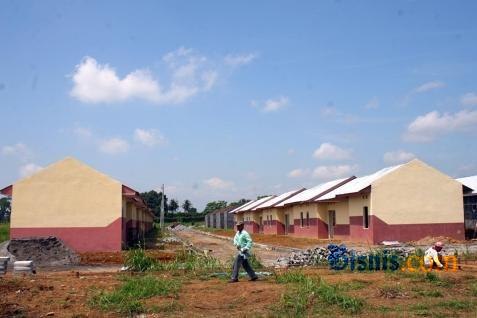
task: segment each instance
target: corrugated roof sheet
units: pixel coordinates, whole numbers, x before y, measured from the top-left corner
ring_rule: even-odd
[[[456,180],[460,182],[467,187],[473,189],[472,194],[476,194],[477,192],[477,176],[468,176],[470,177],[466,177],[457,179]]]
[[[269,196],[256,200],[251,204],[237,211],[238,212],[243,212],[251,210],[265,202],[275,197],[276,196]]]
[[[330,192],[315,200],[315,201],[319,201],[333,199],[338,195],[340,195],[356,193],[366,188],[376,181],[382,177],[395,170],[403,165],[398,165],[396,166],[388,167],[380,170],[370,175],[365,176],[357,178]]]
[[[250,205],[257,201],[258,200],[252,200],[244,204],[229,212],[230,213],[236,213],[240,210],[248,206],[249,205]]]
[[[287,192],[275,197],[252,209],[252,210],[256,210],[265,208],[269,208],[274,206],[289,198],[294,195],[299,193],[306,189],[304,188],[300,188],[302,189],[297,189]]]
[[[276,205],[278,207],[284,206],[284,205],[302,202],[307,201],[321,194],[322,193],[327,191],[345,181],[349,178],[342,178],[344,179],[339,179],[320,184],[312,188],[299,193],[296,195]]]

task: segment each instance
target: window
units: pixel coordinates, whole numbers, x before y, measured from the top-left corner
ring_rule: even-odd
[[[369,229],[369,216],[368,207],[366,206],[364,207],[363,208],[363,228],[367,229],[368,227]]]
[[[309,212],[307,212],[306,215],[306,224],[308,228],[310,225]]]
[[[301,227],[305,226],[304,225],[304,221],[303,212],[300,212],[300,215]]]

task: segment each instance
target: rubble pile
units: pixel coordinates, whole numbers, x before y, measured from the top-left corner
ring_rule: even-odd
[[[411,254],[415,253],[415,248],[410,246],[397,246],[380,248],[373,251],[369,251],[349,249],[343,244],[340,245],[330,244],[326,247],[318,247],[298,252],[294,252],[287,256],[278,258],[275,264],[278,267],[301,267],[334,264],[345,258],[350,259],[352,256],[357,257],[362,255],[366,255],[378,253],[384,253],[396,255],[400,258],[403,259],[407,257]]]
[[[170,236],[160,239],[161,244],[162,243],[176,244],[180,244],[183,242],[178,238],[173,236]]]

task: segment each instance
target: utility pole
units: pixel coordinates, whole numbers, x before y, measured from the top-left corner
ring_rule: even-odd
[[[161,201],[160,216],[160,228],[163,229],[164,227],[164,200],[165,196],[164,194],[165,188],[163,183],[162,188],[162,197]]]

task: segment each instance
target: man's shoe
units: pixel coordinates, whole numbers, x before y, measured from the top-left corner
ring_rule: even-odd
[[[250,281],[254,281],[258,280],[258,279],[257,275],[256,277],[254,277],[248,280]]]
[[[232,279],[227,282],[229,283],[237,283],[238,281],[238,279]]]

